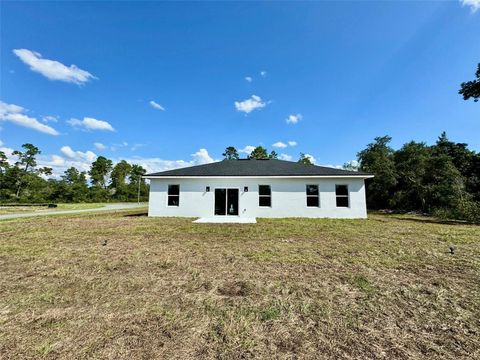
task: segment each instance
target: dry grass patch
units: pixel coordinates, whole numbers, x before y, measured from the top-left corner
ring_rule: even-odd
[[[192,224],[191,219],[169,218],[148,218],[137,211],[23,219],[0,222],[0,357],[9,358],[219,358],[345,358],[397,359],[426,358],[451,359],[480,357],[480,226],[438,223],[427,218],[375,215],[366,220],[260,219],[258,224]],[[449,245],[456,245],[455,255],[450,254]]]

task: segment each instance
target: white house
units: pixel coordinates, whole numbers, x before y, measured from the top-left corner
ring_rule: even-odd
[[[215,218],[222,217],[253,218],[257,217],[366,218],[367,216],[364,180],[374,176],[369,174],[332,168],[271,159],[261,160],[242,159],[238,160],[226,160],[214,163],[149,174],[144,177],[150,179],[149,216],[169,216]]]

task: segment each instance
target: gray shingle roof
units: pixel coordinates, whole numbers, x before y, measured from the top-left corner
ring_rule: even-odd
[[[365,176],[369,178],[370,174],[327,167],[312,165],[307,165],[295,162],[272,159],[261,160],[247,159],[242,159],[238,160],[226,160],[208,164],[188,167],[148,174],[144,177],[169,177],[173,176],[178,177],[189,177],[193,176],[204,177],[227,176],[235,177],[240,176],[348,176]]]

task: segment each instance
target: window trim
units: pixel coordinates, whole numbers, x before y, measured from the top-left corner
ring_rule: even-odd
[[[271,185],[269,184],[258,184],[258,207],[263,208],[272,208],[272,192]],[[260,186],[268,186],[270,193],[269,195],[260,195]],[[265,205],[267,206],[261,205],[260,204],[260,198],[270,198],[270,205]]]
[[[319,184],[305,184],[306,207],[309,208],[319,208],[321,207],[320,196],[320,188]],[[318,194],[316,195],[308,195],[307,191],[307,187],[309,186],[316,186],[317,188]],[[318,205],[314,206],[309,206],[308,204],[308,200],[309,196],[311,198],[318,198]]]
[[[336,208],[350,208],[350,196],[349,185],[347,184],[335,184],[335,194]],[[338,195],[337,192],[337,186],[345,186],[347,189],[347,195]],[[347,198],[347,206],[338,206],[337,201],[338,198]]]
[[[166,201],[166,206],[176,208],[180,206],[180,184],[167,184],[167,189],[166,194],[167,192]],[[178,195],[171,195],[169,194],[169,190],[170,186],[178,186]],[[169,198],[171,197],[177,197],[178,199],[178,205],[169,205]]]

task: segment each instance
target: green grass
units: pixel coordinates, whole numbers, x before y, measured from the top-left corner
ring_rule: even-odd
[[[419,359],[471,359],[480,357],[480,226],[441,223],[432,218],[373,214],[366,220],[303,219],[258,219],[258,224],[192,224],[192,219],[172,218],[148,218],[139,210],[122,212],[8,220],[0,223],[0,358],[107,358],[238,359],[242,358]],[[450,244],[457,248],[453,256],[449,251]]]

